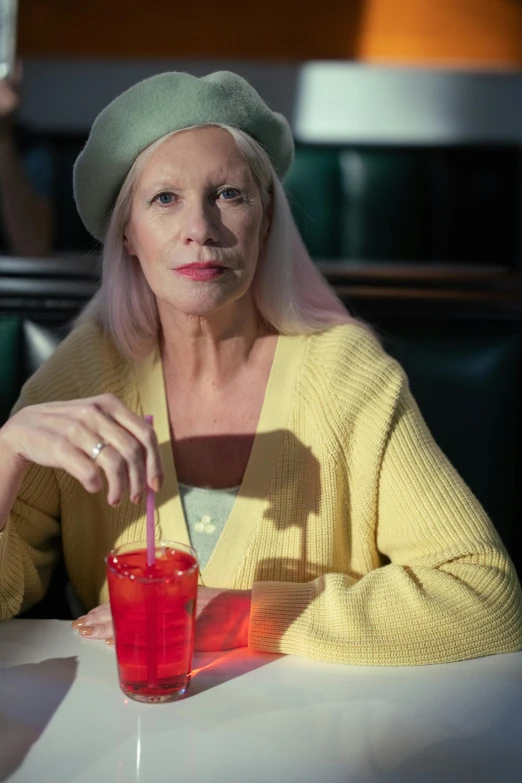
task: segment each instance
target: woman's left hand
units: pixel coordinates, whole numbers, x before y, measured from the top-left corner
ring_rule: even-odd
[[[195,651],[212,651],[230,649],[247,645],[251,600],[251,590],[231,590],[220,588],[212,588],[199,586],[196,613]],[[95,608],[85,615],[72,622],[73,629],[78,630],[83,637],[95,640],[104,640],[110,646],[114,646],[112,617],[109,602]]]

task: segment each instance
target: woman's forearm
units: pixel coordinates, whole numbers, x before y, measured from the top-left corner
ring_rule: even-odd
[[[5,425],[0,430],[0,531],[4,528],[13,505],[29,465],[27,462],[21,461],[9,445],[5,436]]]

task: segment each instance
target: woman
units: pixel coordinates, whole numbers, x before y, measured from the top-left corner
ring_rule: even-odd
[[[315,270],[296,232],[279,179],[292,163],[293,145],[289,127],[242,78],[224,71],[200,79],[180,73],[161,74],[132,87],[101,112],[75,168],[75,192],[79,211],[89,231],[104,241],[103,286],[81,317],[79,326],[25,386],[14,414],[1,431],[0,520],[5,526],[0,544],[0,597],[3,617],[12,616],[43,595],[61,538],[71,583],[89,612],[75,624],[85,638],[110,640],[112,632],[102,557],[115,545],[145,537],[144,492],[147,484],[157,492],[157,537],[195,543],[202,565],[196,648],[221,649],[243,645],[346,663],[398,665],[434,663],[521,649],[522,637],[520,587],[506,552],[480,505],[434,443],[410,393],[406,375],[365,326],[351,318]],[[145,413],[153,415],[155,432],[143,421]]]

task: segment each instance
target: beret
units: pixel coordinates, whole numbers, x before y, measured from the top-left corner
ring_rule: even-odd
[[[73,177],[74,196],[80,217],[90,233],[102,242],[107,226],[107,220],[123,183],[137,156],[152,143],[168,133],[195,125],[221,123],[243,130],[265,148],[278,175],[282,179],[293,161],[294,145],[291,129],[284,116],[271,110],[252,86],[243,77],[228,71],[218,71],[203,77],[198,77],[182,72],[165,72],[138,82],[113,100],[95,119],[85,146],[75,162]]]

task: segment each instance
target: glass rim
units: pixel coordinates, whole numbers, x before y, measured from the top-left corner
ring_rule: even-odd
[[[127,578],[143,584],[159,584],[164,583],[174,577],[189,574],[195,570],[199,570],[199,563],[196,551],[190,544],[186,544],[182,542],[170,540],[160,540],[155,542],[155,549],[162,547],[175,550],[177,548],[187,552],[194,556],[195,565],[188,569],[175,571],[165,576],[152,577],[140,576],[126,574],[116,570],[109,561],[110,557],[118,553],[121,549],[125,549],[125,553],[147,550],[147,541],[144,539],[139,539],[127,543],[123,543],[109,551],[104,559],[107,568],[115,575],[122,578]]]

